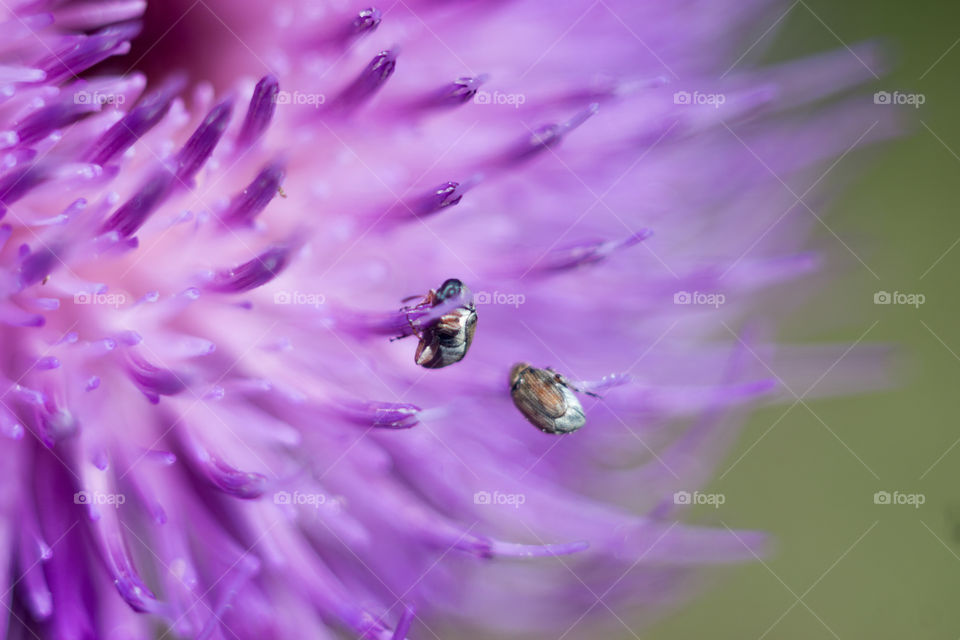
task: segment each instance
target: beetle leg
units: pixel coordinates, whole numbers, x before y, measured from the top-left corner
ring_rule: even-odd
[[[407,314],[406,318],[409,325],[411,329],[412,333],[418,337],[418,339],[422,339],[422,335],[413,322],[410,318],[409,314]]]
[[[602,399],[603,397],[593,392],[582,389],[570,384],[568,380],[558,373],[555,373],[555,380],[560,384],[570,389],[575,392],[584,394],[598,399]]]

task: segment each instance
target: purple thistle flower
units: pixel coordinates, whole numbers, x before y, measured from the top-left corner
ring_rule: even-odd
[[[879,117],[866,133],[860,99],[832,103],[805,115],[788,112],[869,79],[870,47],[761,70],[734,63],[738,44],[770,2],[696,2],[674,7],[651,1],[443,3],[421,0],[377,8],[339,4],[214,2],[195,8],[159,2],[141,25],[145,2],[10,1],[0,11],[0,389],[0,469],[0,600],[9,616],[4,638],[225,638],[434,637],[447,627],[516,635],[582,637],[610,611],[645,624],[685,599],[707,566],[754,560],[769,547],[764,533],[681,524],[685,501],[674,497],[706,483],[747,410],[815,379],[843,350],[776,348],[764,338],[763,321],[780,313],[755,303],[761,293],[793,288],[822,263],[805,245],[818,220],[797,203],[829,196],[823,188],[804,191],[823,164],[855,144],[895,134],[895,124]],[[874,368],[847,361],[847,377],[872,385]],[[123,58],[142,29],[153,52]]]

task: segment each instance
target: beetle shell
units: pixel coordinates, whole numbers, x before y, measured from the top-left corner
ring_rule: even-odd
[[[477,322],[477,313],[471,308],[459,308],[441,317],[437,323],[423,331],[415,355],[415,361],[418,365],[428,368],[441,368],[460,361],[464,358],[472,342]]]
[[[545,433],[554,434],[564,434],[573,432],[584,426],[586,419],[581,403],[563,376],[549,369],[541,369],[535,368],[526,363],[519,363],[512,368],[510,378],[511,396],[515,405],[528,421]]]
[[[464,358],[473,340],[477,322],[477,315],[471,292],[460,280],[450,279],[443,283],[437,291],[430,291],[424,299],[424,304],[435,306],[454,298],[461,298],[465,303],[442,316],[437,322],[425,328],[419,335],[420,340],[415,355],[416,364],[428,368],[442,368],[458,362]]]

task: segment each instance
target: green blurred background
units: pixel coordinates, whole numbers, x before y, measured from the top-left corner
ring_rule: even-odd
[[[784,326],[780,340],[854,342],[876,322],[864,341],[897,344],[903,376],[893,391],[808,402],[829,429],[801,404],[782,417],[788,405],[763,409],[754,415],[724,469],[753,446],[732,471],[705,490],[727,495],[719,517],[707,506],[693,514],[703,522],[721,519],[732,527],[769,530],[778,540],[776,553],[765,562],[726,569],[719,586],[639,636],[661,640],[696,638],[892,638],[960,638],[960,431],[957,424],[960,372],[960,306],[955,292],[960,261],[960,225],[956,202],[960,193],[960,4],[954,0],[935,2],[805,0],[796,3],[770,39],[764,59],[778,60],[880,38],[891,53],[891,67],[871,89],[920,93],[927,99],[914,115],[913,131],[899,140],[853,154],[834,170],[856,176],[851,188],[825,212],[828,225],[857,251],[878,278],[854,260],[805,310],[833,321],[811,323],[801,316]],[[926,502],[919,507],[874,504],[873,493],[881,490],[924,494]],[[873,293],[880,290],[924,294],[922,307],[873,304]],[[838,248],[838,240],[821,227],[819,246]],[[828,334],[810,327],[835,326]]]

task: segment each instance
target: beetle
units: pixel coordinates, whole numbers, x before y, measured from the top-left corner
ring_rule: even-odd
[[[473,340],[477,322],[477,314],[472,293],[459,279],[448,279],[436,290],[431,289],[422,299],[420,303],[406,310],[430,308],[452,301],[461,303],[421,330],[407,317],[413,333],[420,339],[415,354],[415,364],[429,369],[442,368],[458,362],[464,358]]]
[[[529,422],[545,433],[552,434],[565,434],[574,432],[584,426],[586,419],[581,403],[573,392],[585,393],[593,397],[600,397],[596,394],[576,388],[563,376],[550,368],[536,368],[525,362],[520,362],[513,366],[510,373],[510,386],[511,396],[515,405]]]

